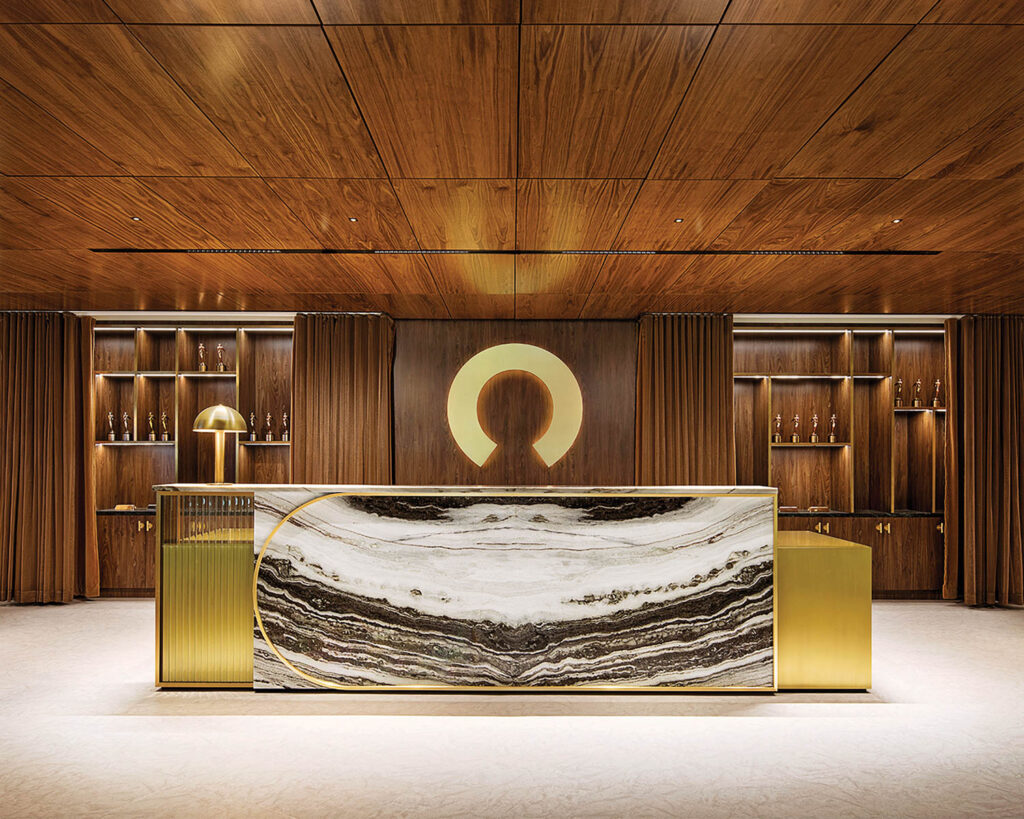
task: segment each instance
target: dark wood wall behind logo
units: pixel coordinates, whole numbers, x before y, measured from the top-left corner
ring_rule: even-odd
[[[400,321],[396,323],[396,350],[394,368],[394,451],[396,484],[422,485],[632,485],[634,481],[634,430],[637,327],[632,321]],[[455,444],[447,422],[447,396],[452,379],[467,360],[487,347],[512,342],[536,345],[560,357],[573,372],[583,395],[583,420],[578,438],[565,456],[548,468],[532,446],[548,425],[552,403],[545,387],[535,376],[519,371],[505,372],[489,380],[481,392],[477,406],[481,427],[499,446],[480,468]]]

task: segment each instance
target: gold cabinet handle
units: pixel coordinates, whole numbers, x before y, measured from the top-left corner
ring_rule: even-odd
[[[819,534],[822,530],[822,526],[821,522],[818,522],[815,526],[814,528]]]
[[[939,522],[936,526],[937,531],[940,533],[944,534],[944,522]]]
[[[876,532],[881,533],[883,532],[883,524],[880,522],[876,524],[875,528]]]
[[[142,532],[144,528],[144,524],[143,521],[139,520],[137,526],[138,524],[138,531]]]
[[[825,521],[824,526],[824,533],[829,534],[830,532],[830,523]]]
[[[153,528],[153,523],[150,521],[146,521],[145,525],[145,529],[147,532],[152,530]]]
[[[886,523],[884,527],[885,529],[886,534],[891,534],[891,523]]]

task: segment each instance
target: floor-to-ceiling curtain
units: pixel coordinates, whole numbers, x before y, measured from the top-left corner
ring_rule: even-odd
[[[733,324],[731,315],[713,314],[654,314],[641,317],[639,325],[636,407],[636,481],[638,485],[732,485],[736,477],[733,395]]]
[[[946,558],[943,596],[949,599],[960,597],[969,605],[1024,604],[1024,408],[1024,316],[973,316],[946,320],[947,365],[947,416],[945,517]]]
[[[293,348],[293,413],[292,480],[296,483],[343,483],[390,484],[393,480],[392,431],[392,371],[394,351],[394,323],[387,315],[304,313],[295,317]]]
[[[93,320],[62,313],[0,312],[0,599],[24,603],[69,602],[76,595],[99,596],[99,576],[92,463],[94,434],[92,390]]]

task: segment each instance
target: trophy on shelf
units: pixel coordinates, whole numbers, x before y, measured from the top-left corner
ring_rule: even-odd
[[[198,356],[198,372],[207,372],[206,355],[206,347],[204,343],[200,341],[197,348]]]
[[[249,441],[256,441],[258,436],[257,429],[257,425],[255,411],[250,412],[249,421]]]
[[[286,442],[290,441],[290,436],[288,426],[288,414],[285,410],[282,414],[281,439],[282,441]]]
[[[936,378],[934,382],[934,393],[932,401],[932,407],[937,408],[942,406],[940,397],[941,385],[941,379]]]
[[[895,384],[895,391],[894,406],[898,408],[903,406],[903,397],[902,393],[903,389],[903,380],[901,377],[897,377]]]
[[[799,432],[800,420],[799,414],[794,414],[792,421],[792,429],[793,431],[790,437],[791,443],[800,443],[800,436]]]
[[[837,425],[837,417],[835,413],[832,413],[829,420],[829,424],[828,443],[837,443],[837,435],[836,431]]]
[[[817,413],[813,412],[811,420],[811,432],[809,436],[809,443],[819,443],[819,438],[818,433],[819,417]]]
[[[781,443],[783,438],[782,433],[782,418],[781,414],[776,414],[774,421],[774,431],[772,435],[772,443]]]
[[[149,411],[147,416],[148,430],[148,435],[147,437],[149,441],[156,441],[155,420],[155,415],[153,411]]]
[[[225,348],[222,343],[218,343],[216,348],[217,364],[217,372],[226,372],[226,366],[224,358],[225,352]]]
[[[108,427],[107,438],[108,441],[116,441],[116,434],[114,426],[114,411],[107,411],[107,418]]]
[[[122,441],[131,441],[131,433],[129,427],[131,417],[127,411],[123,411],[122,416]]]
[[[168,420],[167,412],[162,411],[160,415],[160,424],[161,428],[160,441],[169,441]]]
[[[914,381],[914,396],[912,400],[912,407],[918,408],[924,406],[921,397],[922,380],[919,378]]]
[[[266,432],[265,435],[265,441],[270,442],[274,442],[274,435],[272,429],[272,416],[270,412],[267,412],[265,419]]]

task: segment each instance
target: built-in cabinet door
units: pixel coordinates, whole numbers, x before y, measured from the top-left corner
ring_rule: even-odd
[[[943,535],[941,531],[941,518],[928,516],[902,517],[856,518],[857,537],[849,538],[872,547],[872,570],[873,592],[880,597],[936,597],[941,593],[943,565]]]
[[[97,533],[100,569],[101,596],[113,597],[136,596],[152,596],[155,584],[155,514],[98,514],[97,519]]]
[[[849,518],[834,516],[778,516],[778,529],[788,531],[809,531],[846,539],[846,535],[841,533],[847,531],[845,523]]]

